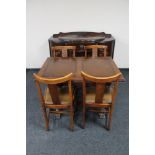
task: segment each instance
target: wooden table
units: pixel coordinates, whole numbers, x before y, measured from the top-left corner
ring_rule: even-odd
[[[82,81],[81,72],[82,71],[93,76],[100,77],[104,77],[111,76],[115,74],[120,72],[120,71],[116,65],[111,57],[106,57],[88,58],[79,57],[75,58],[55,58],[49,57],[45,62],[38,73],[38,75],[49,78],[58,78],[66,75],[70,73],[73,73],[73,81],[76,82],[80,82]],[[120,78],[120,81],[125,81],[123,74]]]
[[[81,71],[85,71],[84,72],[93,76],[100,77],[104,77],[111,76],[115,74],[120,72],[120,71],[116,65],[111,57],[106,57],[88,58],[81,57],[71,58],[57,58],[49,57],[45,62],[38,73],[38,75],[48,78],[58,78],[66,75],[70,73],[73,73],[73,81],[78,84],[82,82]],[[103,91],[105,87],[102,85],[98,84],[96,89],[98,90],[97,92]],[[52,89],[53,94],[52,95],[56,96],[58,95],[56,90],[57,88],[53,86],[49,88]],[[125,81],[125,80],[122,74],[119,81]],[[99,113],[99,117],[102,118],[102,113]],[[55,117],[60,118],[60,114]]]

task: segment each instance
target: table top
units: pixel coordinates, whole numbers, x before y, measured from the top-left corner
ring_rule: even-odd
[[[120,71],[115,63],[111,57],[106,57],[88,58],[81,57],[73,58],[55,58],[49,57],[45,62],[38,73],[40,76],[48,78],[57,78],[62,77],[70,73],[73,73],[73,80],[79,82],[77,81],[82,81],[81,72],[82,71],[84,71],[86,73],[96,77],[106,77],[111,76],[117,73],[120,73]],[[125,80],[122,74],[119,81],[125,81]]]

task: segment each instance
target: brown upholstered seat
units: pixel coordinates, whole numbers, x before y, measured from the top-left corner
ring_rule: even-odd
[[[68,89],[69,88],[63,87],[59,89],[59,97],[61,101],[61,104],[70,104],[69,93],[68,94]],[[53,104],[53,102],[51,96],[49,92],[49,88],[47,87],[45,90],[44,98],[45,100],[45,104]]]
[[[95,89],[94,87],[89,87],[88,89],[87,87],[86,99],[86,103],[89,104],[94,103],[96,94]],[[106,87],[105,92],[103,98],[103,103],[106,102],[104,103],[109,103],[110,104],[112,100],[112,94],[113,88],[111,87]]]

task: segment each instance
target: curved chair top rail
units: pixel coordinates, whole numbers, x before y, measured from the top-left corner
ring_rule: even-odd
[[[65,50],[70,49],[75,50],[76,48],[76,46],[53,46],[52,49],[55,50],[61,50],[59,49],[64,50],[67,49]]]
[[[105,45],[88,45],[84,47],[87,49],[92,48],[100,48],[107,49],[109,47]]]
[[[34,73],[33,75],[36,80],[42,83],[47,84],[57,84],[65,82],[72,80],[73,74],[71,73],[63,77],[52,79],[54,78],[48,78],[42,77]]]
[[[88,74],[82,71],[81,72],[81,76],[86,80],[97,83],[103,83],[115,81],[119,79],[121,75],[121,73],[118,73],[112,76],[104,77],[96,77]]]

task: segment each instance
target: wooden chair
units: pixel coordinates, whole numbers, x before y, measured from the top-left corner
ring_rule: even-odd
[[[85,57],[86,57],[90,56],[88,54],[90,49],[92,51],[92,55],[93,59],[95,57],[101,57],[99,56],[106,57],[107,55],[107,51],[108,47],[104,45],[88,45],[84,47],[85,51]],[[99,49],[103,51],[98,51]]]
[[[107,77],[95,77],[87,74],[82,71],[81,74],[83,78],[83,117],[83,128],[85,128],[85,122],[86,108],[89,108],[91,112],[104,113],[106,114],[106,125],[105,125],[108,130],[110,130],[111,125],[112,115],[114,108],[115,99],[117,92],[118,84],[121,73],[119,73],[113,76]],[[91,86],[90,88],[86,87],[86,81],[93,82],[91,83],[95,84],[95,88]],[[105,84],[107,83],[111,83],[111,85],[110,87]]]
[[[45,127],[47,131],[49,128],[49,115],[47,115],[47,110],[49,110],[49,112],[48,114],[52,113],[59,114],[66,114],[66,111],[63,110],[68,110],[70,115],[70,128],[73,132],[74,125],[73,120],[73,101],[72,86],[71,82],[72,78],[72,73],[60,78],[53,79],[42,77],[36,74],[33,74],[34,78],[35,78],[39,96],[42,110],[43,115],[45,122]],[[44,95],[43,95],[40,83],[46,85],[45,91]],[[63,83],[68,83],[68,87],[64,87],[60,88],[59,89],[58,84],[62,84]]]
[[[68,57],[75,57],[75,54],[76,46],[56,46],[52,47],[52,54],[54,58],[59,57],[67,58]]]

